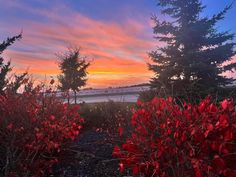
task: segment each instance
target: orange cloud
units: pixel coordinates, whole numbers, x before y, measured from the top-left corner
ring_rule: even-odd
[[[15,72],[22,72],[29,68],[29,72],[39,79],[44,79],[45,75],[52,76],[56,76],[59,72],[57,65],[56,53],[65,51],[67,46],[74,45],[82,47],[82,54],[93,60],[89,69],[88,86],[94,86],[99,87],[128,85],[148,82],[153,73],[148,70],[146,63],[151,61],[147,56],[147,52],[162,44],[154,40],[151,28],[152,24],[148,18],[145,22],[132,19],[127,19],[121,24],[110,21],[101,21],[90,18],[75,11],[71,8],[65,5],[58,3],[55,8],[49,10],[37,8],[33,8],[21,1],[7,1],[3,4],[9,8],[17,8],[35,15],[42,17],[43,21],[33,21],[16,19],[18,23],[0,22],[1,27],[6,27],[5,31],[11,31],[12,34],[17,34],[23,27],[23,39],[15,44],[5,55],[9,57],[15,67]],[[235,73],[228,72],[224,74],[235,78]],[[22,26],[15,26],[20,23]],[[234,56],[234,62],[236,59]]]
[[[147,22],[143,22],[132,20],[128,20],[123,25],[112,22],[108,22],[95,20],[82,15],[70,9],[66,10],[67,14],[65,15],[59,13],[44,11],[36,9],[34,10],[29,8],[28,10],[32,13],[36,14],[48,19],[49,22],[44,22],[22,21],[23,27],[23,38],[20,43],[16,43],[17,50],[14,48],[5,54],[11,58],[12,58],[12,62],[18,72],[28,68],[30,73],[34,74],[40,78],[44,78],[45,74],[54,76],[58,74],[57,60],[55,53],[61,52],[65,51],[68,45],[82,46],[82,55],[88,56],[92,61],[89,71],[89,75],[88,79],[89,85],[104,86],[110,86],[128,84],[134,84],[147,82],[152,73],[148,71],[146,63],[148,62],[147,52],[151,50],[155,45],[156,42],[153,41],[151,28],[147,18]],[[16,27],[11,26],[12,31],[17,31]],[[19,4],[15,4],[19,8],[24,8]]]

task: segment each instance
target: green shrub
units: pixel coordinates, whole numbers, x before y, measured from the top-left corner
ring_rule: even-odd
[[[236,86],[227,86],[225,87],[220,87],[216,89],[210,89],[203,91],[200,90],[196,88],[195,89],[191,88],[193,89],[186,88],[186,90],[182,92],[175,92],[175,90],[173,90],[171,91],[164,88],[148,90],[140,93],[139,98],[140,101],[147,102],[151,101],[154,97],[165,98],[171,97],[176,98],[176,101],[180,103],[186,100],[190,103],[194,104],[198,104],[201,100],[208,96],[211,96],[212,100],[219,101],[221,101],[227,98],[231,98],[234,100],[236,100]]]
[[[84,126],[87,130],[94,129],[102,129],[111,132],[111,133],[117,130],[117,127],[122,126],[127,122],[128,117],[130,117],[132,113],[131,110],[133,106],[134,108],[134,104],[130,103],[125,103],[109,101],[110,102],[96,103],[90,104],[84,103],[79,106],[81,106],[80,113],[83,117],[85,120],[85,126]]]
[[[144,102],[148,102],[152,100],[156,95],[157,97],[157,90],[152,89],[150,90],[141,92],[139,95],[139,98],[138,99]]]

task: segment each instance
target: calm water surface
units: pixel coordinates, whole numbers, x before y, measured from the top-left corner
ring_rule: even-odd
[[[129,94],[125,95],[115,95],[103,96],[105,95],[101,96],[91,96],[85,97],[87,96],[81,97],[77,97],[77,102],[95,103],[102,102],[114,101],[115,102],[136,102],[139,96],[139,94]],[[74,99],[71,98],[70,101],[72,104],[74,101]]]

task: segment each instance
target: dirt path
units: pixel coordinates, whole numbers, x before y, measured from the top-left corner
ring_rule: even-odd
[[[68,162],[62,166],[65,167],[58,167],[62,170],[57,170],[55,177],[58,176],[73,177],[77,176],[78,177],[119,177],[121,176],[119,172],[117,159],[112,157],[112,152],[114,145],[114,138],[113,140],[105,133],[93,131],[88,131],[80,135],[78,142],[71,148],[73,152],[73,157],[68,158]],[[76,160],[72,163],[70,162],[70,158]]]

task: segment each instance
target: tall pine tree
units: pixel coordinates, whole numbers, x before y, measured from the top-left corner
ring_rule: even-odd
[[[71,89],[74,93],[74,100],[76,105],[76,94],[79,90],[80,87],[85,86],[87,79],[86,80],[87,74],[87,69],[90,64],[90,63],[85,60],[85,57],[82,57],[80,53],[80,50],[76,48],[77,49],[69,49],[69,51],[61,55],[59,55],[60,62],[59,63],[59,67],[62,73],[58,76],[59,84],[60,82],[59,88],[61,91],[65,91],[69,92]],[[68,103],[69,101],[69,94],[68,96]]]
[[[222,32],[218,32],[215,25],[226,16],[225,15],[232,6],[232,5],[227,6],[220,12],[210,17],[202,17],[201,15],[205,7],[202,4],[200,0],[159,0],[158,5],[162,8],[161,13],[169,17],[170,21],[163,21],[154,16],[152,20],[156,23],[153,29],[156,38],[160,41],[165,43],[164,47],[160,47],[149,53],[150,57],[153,61],[153,63],[149,64],[149,69],[155,72],[155,76],[151,81],[151,85],[156,88],[164,87],[168,91],[172,90],[177,94],[185,92],[186,93],[207,92],[228,84],[231,84],[234,79],[223,76],[222,73],[229,71],[233,71],[236,67],[236,63],[232,62],[232,58],[236,53],[234,50],[235,43],[232,41],[235,35],[228,31]]]

